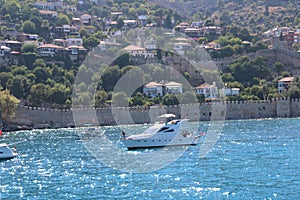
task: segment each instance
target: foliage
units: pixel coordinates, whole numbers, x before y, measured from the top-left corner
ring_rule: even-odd
[[[289,87],[288,92],[288,93],[291,99],[299,99],[300,97],[300,88],[295,84],[293,84]]]
[[[95,95],[95,105],[96,107],[100,107],[107,106],[108,94],[106,92],[102,90],[103,91],[97,91]]]
[[[115,85],[121,76],[120,71],[118,66],[112,66],[114,67],[110,67],[105,70],[101,78],[102,78],[102,86],[103,90],[107,92],[108,91],[112,91]]]
[[[34,23],[30,21],[24,21],[22,24],[22,31],[25,33],[33,34],[36,33],[36,27]]]
[[[129,97],[123,92],[114,92],[112,96],[112,106],[128,107],[129,105]]]
[[[31,90],[30,88],[30,93],[29,98],[33,106],[37,106],[44,102],[48,102],[50,97],[50,93],[51,89],[49,85],[46,85],[42,83],[40,83],[32,85]]]
[[[169,105],[167,106],[172,105],[178,105],[179,103],[178,97],[176,95],[172,94],[168,94],[164,96],[162,100],[164,105]]]
[[[87,38],[85,40],[84,38],[83,45],[84,47],[88,49],[91,49],[95,47],[99,44],[99,41],[96,37],[92,36]]]
[[[300,26],[300,15],[296,8],[294,2],[276,1],[263,2],[243,1],[232,1],[228,2],[221,0],[207,8],[200,8],[187,10],[189,18],[185,18],[185,13],[178,13],[170,8],[165,8],[157,4],[153,4],[143,0],[136,1],[130,0],[108,0],[106,5],[98,6],[92,3],[85,3],[77,8],[82,13],[88,13],[101,19],[91,23],[98,30],[94,33],[90,33],[83,25],[80,31],[80,35],[83,40],[83,46],[90,50],[97,46],[102,39],[108,37],[106,32],[104,18],[111,18],[117,22],[118,26],[110,31],[122,29],[125,19],[136,19],[140,15],[147,15],[147,23],[155,23],[159,26],[172,29],[176,25],[184,21],[190,22],[192,18],[202,20],[206,26],[221,26],[223,30],[221,36],[207,36],[198,38],[198,44],[205,44],[213,40],[221,44],[221,49],[213,51],[210,55],[214,58],[223,58],[268,48],[266,43],[258,42],[254,35],[263,32],[276,26]],[[68,56],[55,57],[56,61],[63,61],[65,66],[51,65],[52,59],[41,59],[36,53],[36,47],[32,44],[23,44],[21,51],[19,66],[9,64],[1,66],[0,75],[0,84],[3,89],[9,89],[12,94],[18,98],[26,100],[32,105],[38,106],[44,103],[51,104],[64,104],[70,101],[72,85],[79,67],[74,65]],[[262,57],[250,58],[242,56],[237,60],[221,71],[223,81],[230,87],[237,87],[241,89],[242,94],[231,99],[267,99],[277,95],[277,79],[293,75],[289,67],[278,61],[268,65]],[[74,13],[58,10],[58,17],[54,19],[42,19],[38,9],[34,7],[33,1],[27,0],[23,1],[13,0],[0,0],[0,8],[3,24],[0,28],[0,39],[15,39],[11,31],[39,34],[39,41],[51,43],[55,37],[49,36],[55,26],[60,26],[70,23]],[[145,82],[154,80],[159,81],[163,80],[169,72],[166,68],[154,65],[143,70],[136,70],[131,64],[129,54],[125,53],[117,59],[108,67],[101,77],[88,68],[84,68],[85,83],[80,84],[82,95],[78,101],[88,102],[90,85],[95,80],[99,80],[98,90],[95,95],[95,106],[105,106],[111,98],[111,92],[121,76],[134,69],[140,78]],[[130,106],[138,106],[166,103],[170,105],[177,104],[178,99],[185,103],[185,98],[188,93],[181,96],[169,95],[163,98],[154,98],[150,99],[141,95],[140,87],[131,98],[123,96],[128,101]],[[202,74],[206,82],[211,84],[213,80],[217,80],[218,88],[222,87],[222,82],[218,71],[202,70]],[[299,83],[294,83],[286,94],[294,98],[298,97]],[[194,75],[190,72],[182,72],[187,81],[203,82],[203,80],[194,80]],[[156,57],[163,63],[165,52],[159,49]],[[76,6],[77,0],[67,0],[63,2],[67,5]],[[111,15],[111,11],[122,11],[124,15],[120,17]],[[204,96],[197,95],[198,102],[204,102]],[[242,41],[250,41],[253,45],[245,45]],[[196,57],[193,51],[187,57]],[[271,9],[274,5],[281,9]],[[37,99],[40,94],[42,101]],[[11,28],[11,23],[16,26]],[[117,50],[111,48],[111,52]],[[125,83],[123,87],[128,87]]]
[[[19,102],[19,100],[17,98],[10,94],[9,90],[2,90],[4,91],[0,91],[0,108],[2,116],[1,116],[4,123],[5,124],[10,118],[14,117],[15,113],[16,113],[17,105]]]
[[[243,56],[238,59],[238,60],[231,64],[230,64],[228,68],[235,80],[241,83],[245,86],[252,86],[253,84],[257,84],[257,80],[254,78],[266,78],[270,74],[270,70],[267,66],[267,64],[262,57],[257,57],[253,60],[251,60],[247,57]]]
[[[27,53],[31,52],[31,53],[35,52],[36,48],[36,45],[32,43],[27,43],[29,44],[23,44],[21,50],[22,53]]]

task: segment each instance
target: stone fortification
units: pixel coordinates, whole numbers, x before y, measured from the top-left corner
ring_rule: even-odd
[[[84,126],[85,124],[102,125],[128,124],[139,123],[148,123],[152,122],[157,118],[155,117],[165,113],[173,113],[182,118],[188,118],[195,121],[199,120],[201,121],[216,120],[249,119],[287,117],[300,117],[300,100],[291,100],[288,98],[283,99],[274,99],[271,101],[255,101],[233,102],[223,102],[200,104],[192,104],[176,106],[162,106],[140,107],[126,108],[128,107],[112,108],[89,108],[65,109],[61,110],[53,109],[49,109],[21,106],[18,107],[16,117],[10,122],[15,124],[28,126],[35,128],[61,127],[80,126]]]

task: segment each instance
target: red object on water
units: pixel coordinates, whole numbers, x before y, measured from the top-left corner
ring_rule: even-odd
[[[0,138],[2,135],[2,130],[0,130]]]

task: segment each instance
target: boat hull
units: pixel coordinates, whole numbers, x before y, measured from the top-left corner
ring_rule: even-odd
[[[13,159],[15,156],[10,156],[8,157],[0,157],[0,161]]]
[[[17,156],[17,154],[18,153],[14,152],[14,150],[7,145],[5,144],[0,144],[0,160],[6,160],[11,159]]]
[[[170,146],[168,147],[181,146],[195,146],[196,144],[197,143],[193,143],[191,144],[182,144],[166,145],[150,146],[141,146],[127,147],[128,150],[133,150],[144,149],[159,148],[167,147]]]
[[[191,138],[181,138],[173,140],[166,138],[145,138],[129,140],[127,139],[123,140],[124,145],[126,146],[128,150],[138,149],[155,148],[170,146],[185,146],[196,145],[194,138],[193,138],[189,137]]]

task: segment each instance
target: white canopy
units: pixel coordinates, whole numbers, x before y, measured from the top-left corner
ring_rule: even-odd
[[[173,114],[165,114],[158,117],[159,118],[173,118],[171,117],[175,118],[177,116]]]

